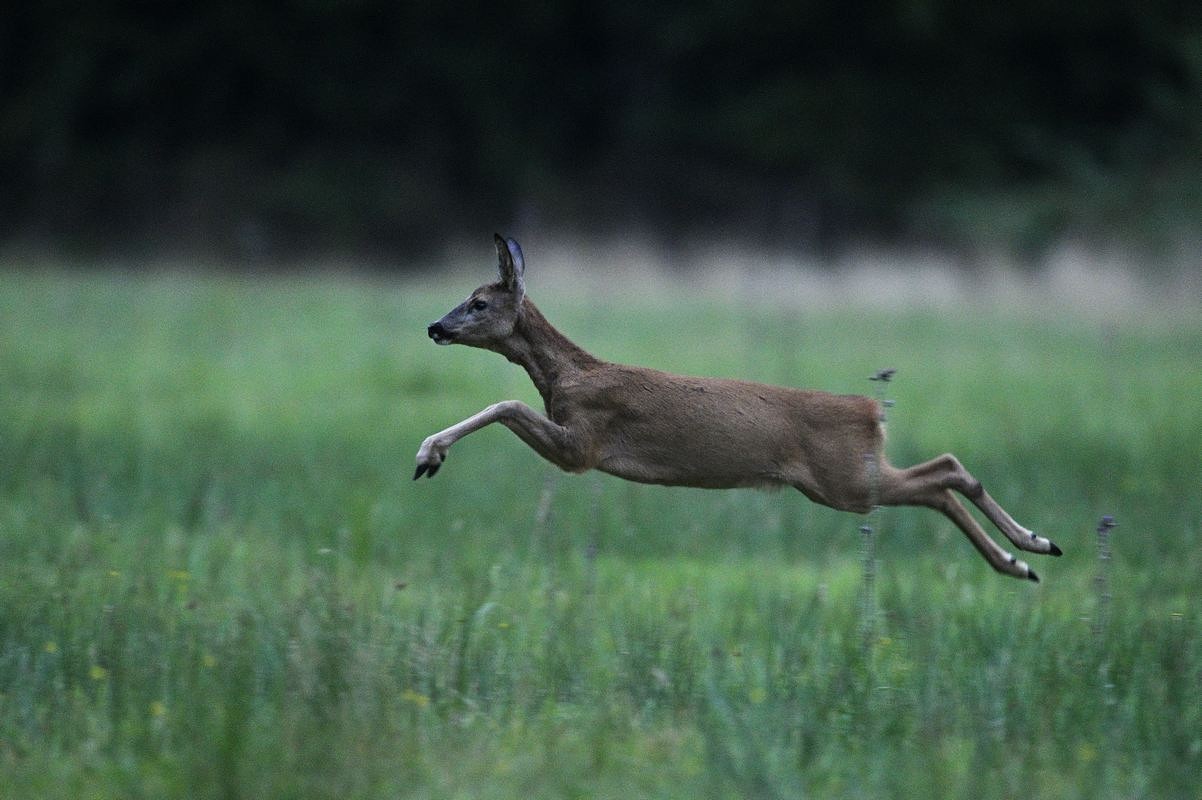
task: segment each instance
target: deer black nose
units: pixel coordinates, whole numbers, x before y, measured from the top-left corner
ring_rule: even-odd
[[[438,344],[445,344],[450,342],[451,338],[450,334],[440,322],[435,322],[428,325],[427,332],[429,337]]]

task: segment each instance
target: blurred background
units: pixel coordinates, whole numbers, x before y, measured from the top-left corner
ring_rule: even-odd
[[[0,29],[0,798],[470,798],[891,797],[1087,800],[1199,797],[1202,749],[1202,129],[1202,3],[1161,0],[876,0],[872,2],[555,2],[35,0],[4,5]],[[422,439],[504,398],[542,405],[524,371],[483,349],[436,349],[425,327],[495,271],[494,230],[523,242],[531,294],[563,333],[602,358],[677,372],[876,395],[890,401],[889,458],[901,466],[953,451],[1019,520],[1056,540],[1064,559],[1030,558],[1042,585],[995,576],[951,522],[923,510],[885,509],[864,520],[782,493],[687,490],[560,474],[499,425],[463,441],[436,480],[411,481]],[[895,382],[868,382],[884,366],[899,370]]]
[[[77,259],[202,257],[234,268],[338,257],[402,271],[457,240],[486,241],[494,228],[549,237],[635,237],[671,251],[685,243],[732,241],[753,250],[827,257],[861,246],[934,249],[960,257],[1000,251],[1030,262],[1065,240],[1134,248],[1172,261],[1193,252],[1202,224],[1202,6],[1173,0],[957,3],[940,0],[769,3],[523,2],[228,2],[184,4],[95,0],[89,3],[32,2],[7,8],[0,23],[0,253]]]

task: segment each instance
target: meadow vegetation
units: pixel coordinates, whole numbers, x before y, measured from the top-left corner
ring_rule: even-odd
[[[874,369],[894,366],[889,454],[900,465],[952,450],[1019,521],[1056,540],[1065,557],[1028,559],[1044,580],[1038,585],[994,575],[951,524],[930,510],[889,508],[876,514],[876,621],[864,626],[859,518],[817,507],[795,492],[712,492],[634,485],[604,476],[559,476],[499,425],[460,442],[435,480],[412,483],[413,454],[424,436],[500,398],[538,399],[524,373],[491,353],[431,346],[423,329],[475,283],[428,285],[350,277],[271,277],[0,272],[0,795],[17,798],[977,797],[1088,798],[1195,797],[1202,765],[1202,315],[1036,313],[985,304],[949,309],[784,308],[675,296],[630,305],[529,290],[551,321],[597,356],[680,371],[869,394]],[[1116,516],[1103,610],[1093,529],[1103,513]]]

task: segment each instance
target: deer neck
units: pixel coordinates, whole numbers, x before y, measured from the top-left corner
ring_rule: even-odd
[[[529,299],[524,299],[521,312],[515,324],[512,334],[503,341],[498,349],[510,362],[518,364],[525,369],[549,409],[552,396],[560,383],[571,378],[584,368],[599,363],[597,359],[578,346],[552,326]]]

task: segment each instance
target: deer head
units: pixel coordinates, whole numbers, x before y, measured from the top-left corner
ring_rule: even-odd
[[[438,345],[460,344],[487,348],[503,340],[510,335],[521,312],[525,291],[524,284],[524,261],[521,249],[514,239],[506,239],[495,233],[494,237],[498,259],[499,281],[483,285],[471,293],[468,298],[428,327],[428,335]]]

